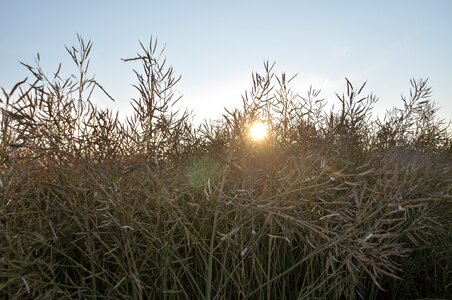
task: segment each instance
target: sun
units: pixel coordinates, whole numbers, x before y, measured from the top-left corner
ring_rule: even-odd
[[[264,140],[267,136],[268,132],[268,128],[266,124],[262,122],[254,122],[251,126],[249,132],[251,139],[255,141],[260,141]]]

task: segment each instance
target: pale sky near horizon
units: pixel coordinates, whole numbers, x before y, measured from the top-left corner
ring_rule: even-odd
[[[166,45],[166,58],[182,78],[176,89],[183,95],[180,106],[194,111],[198,120],[220,117],[224,107],[233,108],[241,105],[241,94],[251,87],[251,72],[263,70],[263,60],[276,61],[276,72],[299,73],[293,88],[304,95],[310,85],[320,89],[329,103],[337,103],[333,92],[346,91],[345,76],[357,86],[368,80],[366,91],[375,93],[380,99],[375,107],[378,114],[397,105],[401,106],[400,94],[408,95],[410,78],[428,78],[433,90],[433,98],[440,107],[439,116],[448,120],[452,119],[452,0],[361,1],[125,1],[50,1],[0,0],[0,87],[7,89],[26,76],[27,72],[19,61],[32,64],[36,53],[40,54],[43,67],[51,74],[61,61],[66,72],[76,72],[63,45],[77,45],[76,33],[94,42],[91,58],[91,72],[118,102],[113,104],[104,99],[98,99],[100,105],[108,105],[123,112],[130,112],[129,99],[137,95],[131,85],[135,82],[132,71],[133,65],[124,63],[120,59],[134,56],[140,49],[138,41],[148,42],[151,36],[157,37],[161,46]]]

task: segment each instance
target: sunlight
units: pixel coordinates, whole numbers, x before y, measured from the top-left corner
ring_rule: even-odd
[[[251,139],[252,139],[255,141],[260,141],[264,140],[267,136],[268,130],[268,128],[266,124],[262,122],[254,122],[251,126],[249,131]]]

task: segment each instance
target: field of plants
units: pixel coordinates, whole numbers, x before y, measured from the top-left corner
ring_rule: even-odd
[[[452,299],[452,135],[447,122],[439,119],[428,82],[422,79],[411,80],[404,97],[382,117],[371,115],[378,96],[366,93],[366,86],[345,80],[344,91],[339,91],[331,110],[317,89],[295,92],[290,76],[274,74],[274,65],[265,62],[261,73],[253,73],[251,88],[244,92],[242,108],[226,108],[221,119],[195,126],[190,113],[176,110],[174,104],[180,100],[173,91],[180,78],[168,64],[155,40],[140,45],[140,54],[123,60],[134,68],[136,95],[132,95],[133,114],[124,119],[111,110],[98,108],[91,98],[94,92],[114,100],[88,70],[92,43],[79,38],[77,47],[65,47],[76,67],[75,75],[62,77],[63,66],[51,71],[43,70],[38,61],[35,65],[22,64],[30,73],[29,78],[0,91],[0,299],[401,299]],[[258,120],[269,129],[264,139],[257,141],[250,136],[250,126]]]

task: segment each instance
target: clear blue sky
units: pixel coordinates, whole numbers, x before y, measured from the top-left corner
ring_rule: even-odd
[[[75,71],[66,54],[64,45],[76,45],[76,33],[94,42],[91,60],[91,70],[102,84],[119,101],[111,106],[127,112],[129,99],[137,95],[129,84],[134,83],[130,65],[119,60],[132,56],[139,50],[138,40],[147,42],[151,36],[157,36],[162,45],[166,44],[166,55],[169,62],[182,77],[178,90],[184,95],[181,106],[194,110],[199,119],[219,117],[224,107],[240,106],[242,92],[251,86],[251,71],[261,71],[263,60],[276,61],[278,72],[299,73],[296,90],[304,93],[310,84],[323,90],[323,95],[331,102],[335,102],[334,91],[344,91],[346,76],[357,85],[368,79],[367,91],[376,93],[381,98],[375,108],[380,113],[400,103],[400,93],[408,94],[410,78],[428,77],[433,90],[434,99],[441,107],[440,116],[447,119],[452,118],[452,0],[362,1],[145,1],[46,1],[0,0],[0,87],[9,88],[28,73],[17,61],[33,63],[35,54],[39,51],[44,68],[51,74],[61,61],[66,72]],[[101,106],[108,102],[99,99]]]

